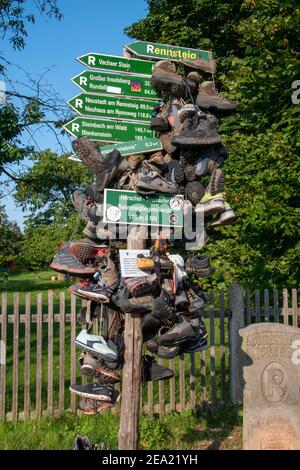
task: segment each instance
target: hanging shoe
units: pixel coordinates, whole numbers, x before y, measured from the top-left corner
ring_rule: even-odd
[[[147,355],[142,358],[142,381],[144,382],[164,380],[172,378],[174,375],[174,371],[157,363],[153,357]]]
[[[230,114],[236,110],[238,105],[237,101],[228,100],[218,93],[211,81],[204,81],[200,86],[196,101],[197,107],[198,105],[200,109],[214,113],[226,114]]]
[[[109,369],[104,362],[98,358],[94,357],[90,354],[82,354],[79,358],[79,362],[80,370],[81,374],[87,376],[91,376],[98,380],[98,382],[104,384],[113,383],[117,383],[121,381],[119,374],[113,370]]]
[[[225,211],[221,213],[211,222],[210,227],[215,227],[228,225],[232,225],[234,222],[236,217],[234,211],[226,201],[225,203]]]
[[[158,337],[157,342],[160,346],[174,346],[177,344],[185,342],[188,339],[194,338],[195,334],[189,321],[185,317],[181,315],[177,315],[174,326],[164,334]]]
[[[114,404],[118,401],[120,394],[112,385],[104,385],[97,383],[99,382],[95,382],[91,384],[81,385],[73,384],[69,387],[71,392],[85,398],[95,400],[99,400],[107,403]]]
[[[86,330],[82,330],[77,336],[75,340],[75,345],[101,359],[114,361],[118,359],[118,354],[109,347],[107,343],[102,336],[92,335],[88,334]]]
[[[184,97],[188,96],[188,92],[194,94],[197,88],[195,82],[186,79],[182,76],[176,73],[176,67],[171,61],[167,60],[161,60],[155,64],[150,83],[153,88],[159,92],[164,91],[170,92],[171,95],[175,97]]]
[[[208,193],[205,193],[198,205],[195,208],[195,212],[203,213],[204,216],[208,216],[209,214],[216,213],[224,212],[225,210],[225,202],[224,198],[223,193],[212,195]]]
[[[215,144],[220,142],[220,137],[218,133],[218,124],[216,118],[209,114],[201,116],[201,118],[198,114],[191,118],[187,118],[182,125],[177,128],[174,132],[171,141],[172,144],[178,147],[198,147],[204,145],[208,145]]]

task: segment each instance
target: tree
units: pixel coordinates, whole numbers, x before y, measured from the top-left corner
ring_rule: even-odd
[[[299,279],[300,244],[299,239],[299,158],[295,158],[299,151],[299,107],[293,104],[291,98],[293,81],[299,78],[299,34],[300,10],[294,0],[251,0],[237,1],[205,0],[148,0],[148,13],[144,19],[126,28],[126,34],[137,39],[212,50],[218,62],[217,84],[225,96],[239,101],[238,113],[223,120],[220,130],[230,152],[229,158],[225,163],[227,197],[236,211],[237,221],[235,225],[214,232],[210,230],[210,242],[205,248],[205,252],[211,255],[216,274],[204,285],[224,287],[235,280],[251,287],[295,287]]]
[[[22,239],[22,234],[16,223],[9,221],[6,213],[3,207],[0,207],[0,268],[9,268],[16,264],[20,263],[19,262],[20,243]]]

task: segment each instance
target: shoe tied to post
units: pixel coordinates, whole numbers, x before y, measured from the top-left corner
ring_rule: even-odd
[[[210,226],[213,227],[231,225],[235,220],[235,213],[234,211],[229,204],[230,203],[225,202],[225,211],[221,213],[211,222]]]
[[[153,357],[147,355],[143,357],[142,364],[142,380],[143,382],[164,380],[172,378],[174,374],[173,370],[165,367],[157,363]]]
[[[212,213],[217,213],[224,212],[225,210],[225,202],[223,193],[212,195],[209,193],[205,193],[198,205],[195,208],[195,212],[198,213],[203,213],[205,217],[206,216]]]
[[[237,101],[232,101],[227,99],[218,93],[211,81],[204,81],[200,86],[198,94],[196,99],[196,103],[199,108],[205,111],[209,111],[214,113],[227,114],[234,112],[237,108],[238,104]]]

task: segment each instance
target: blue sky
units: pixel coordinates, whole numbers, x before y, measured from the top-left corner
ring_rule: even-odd
[[[61,22],[36,15],[36,24],[27,26],[28,36],[25,49],[21,51],[14,51],[9,45],[7,40],[1,41],[0,52],[12,62],[30,74],[38,76],[50,68],[52,69],[47,73],[47,81],[52,84],[56,91],[67,101],[79,92],[76,86],[70,82],[71,78],[84,70],[84,66],[75,60],[76,57],[89,52],[96,52],[115,55],[122,55],[122,46],[134,41],[124,35],[123,31],[125,27],[146,16],[147,9],[146,0],[115,0],[111,1],[95,0],[59,0],[59,4],[64,16]],[[11,220],[15,220],[22,228],[24,214],[15,205],[11,197],[6,197],[5,202],[7,211]],[[49,148],[57,150],[54,140],[49,133],[36,135],[40,149]],[[16,67],[12,67],[9,72],[10,78],[17,81],[24,79],[24,73]],[[65,143],[67,148],[71,151],[71,146],[67,137]],[[26,0],[27,5],[33,4],[33,0]]]

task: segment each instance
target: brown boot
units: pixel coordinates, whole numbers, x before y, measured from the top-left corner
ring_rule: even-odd
[[[209,111],[213,113],[229,114],[235,111],[238,105],[237,101],[228,100],[218,93],[211,81],[206,81],[201,84],[199,88],[199,92],[196,99],[196,105],[200,108],[205,111]]]
[[[202,71],[208,73],[215,74],[216,72],[216,62],[214,59],[210,61],[204,60],[199,58],[194,60],[182,59],[182,62],[186,68],[191,69],[197,71]]]

